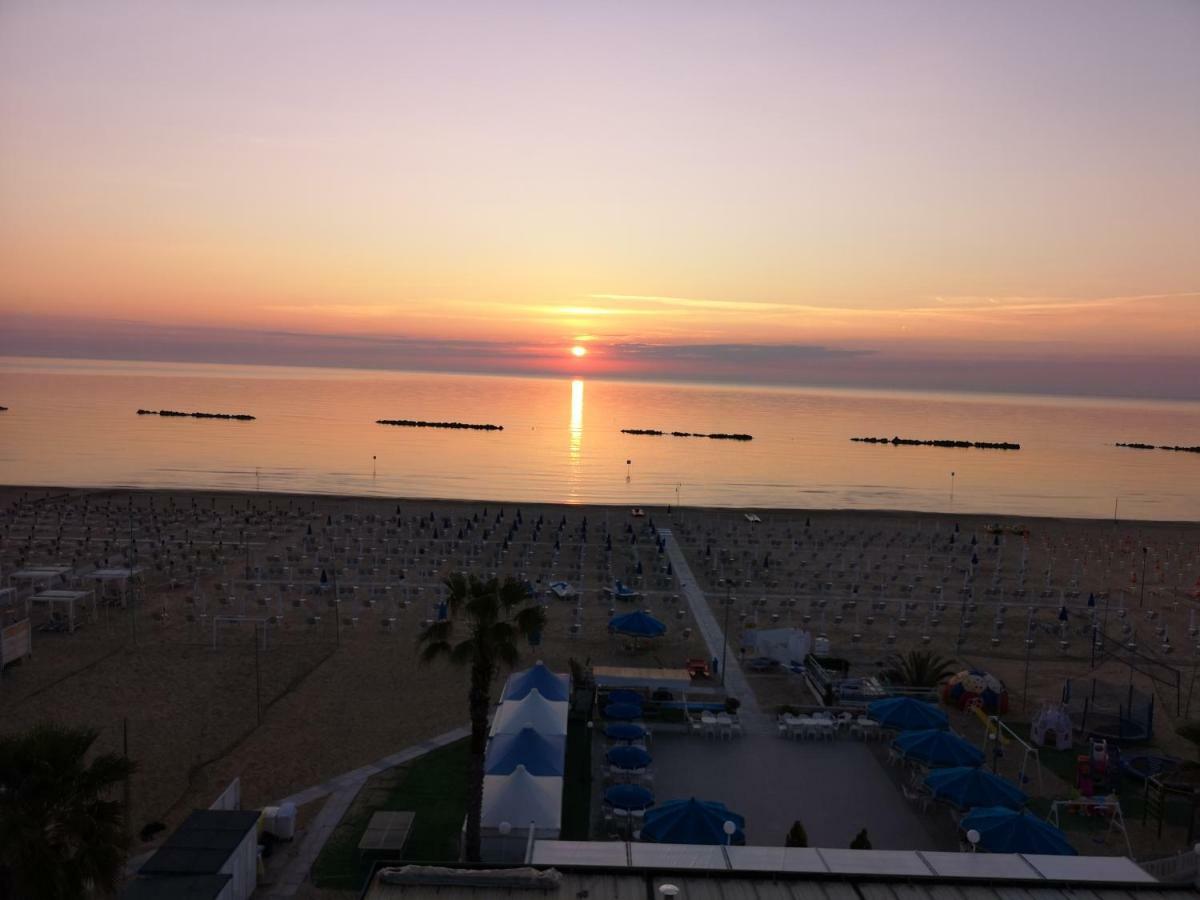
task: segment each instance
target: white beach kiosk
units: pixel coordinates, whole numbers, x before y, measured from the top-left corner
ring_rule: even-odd
[[[530,669],[512,674],[507,681],[492,723],[485,767],[481,821],[481,858],[487,862],[522,862],[534,840],[556,840],[561,832],[563,778],[570,684],[569,676],[551,672],[540,662]],[[514,739],[532,734],[547,740],[522,742]],[[552,771],[559,774],[531,774],[530,768],[538,772]],[[528,761],[520,758],[522,751],[530,754]],[[547,752],[558,758],[547,760]],[[502,747],[503,753],[492,753]],[[491,774],[493,767],[501,771]]]

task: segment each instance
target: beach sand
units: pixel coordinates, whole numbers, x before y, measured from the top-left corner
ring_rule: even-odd
[[[724,596],[731,595],[730,645],[736,653],[743,628],[800,625],[829,639],[831,654],[850,660],[855,675],[873,675],[889,654],[922,647],[1001,676],[1011,690],[1014,719],[1028,719],[1041,701],[1059,698],[1065,678],[1129,680],[1129,667],[1114,659],[1092,672],[1089,593],[1109,632],[1179,672],[1181,705],[1189,703],[1197,656],[1192,617],[1200,568],[1200,525],[869,512],[759,511],[754,523],[740,510],[646,508],[646,518],[633,518],[627,508],[167,491],[101,491],[1,488],[0,575],[33,563],[124,564],[131,520],[145,577],[135,611],[112,604],[74,634],[34,633],[34,658],[8,668],[0,685],[0,729],[11,733],[48,719],[98,728],[99,748],[119,753],[125,742],[140,767],[132,786],[133,829],[157,820],[174,827],[193,807],[206,807],[233,777],[240,777],[246,806],[267,804],[466,723],[466,674],[443,664],[419,664],[415,635],[435,611],[442,577],[455,570],[522,574],[541,588],[561,577],[583,591],[580,604],[547,599],[550,621],[539,648],[524,648],[523,665],[538,659],[566,671],[569,658],[601,664],[681,666],[688,657],[709,657],[675,579],[646,527],[670,527],[721,621]],[[652,648],[631,649],[605,632],[613,602],[601,593],[616,577],[644,592],[644,605],[669,624],[668,636]],[[1181,756],[1190,750],[1172,732],[1189,710],[1177,707],[1174,689],[1134,672],[1134,685],[1156,696],[1156,739]],[[751,675],[762,709],[813,700],[796,678]],[[340,616],[331,607],[332,585],[320,589],[320,570],[339,571]],[[1029,604],[1038,604],[1034,649],[1025,648]],[[973,568],[975,609],[958,591]],[[215,648],[211,622],[218,614],[248,619],[218,626]],[[1028,529],[1028,535],[988,532],[993,523]],[[273,617],[264,644],[253,620]],[[1070,609],[1065,629],[1056,612],[1065,603]],[[1007,607],[997,630],[997,607]]]

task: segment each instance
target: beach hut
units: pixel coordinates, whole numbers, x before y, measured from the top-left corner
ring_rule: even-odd
[[[1021,853],[1045,855],[1078,855],[1076,851],[1062,831],[1053,825],[1026,812],[1014,810],[1001,806],[972,809],[961,821],[960,828],[965,832],[974,831],[979,834],[978,848],[989,852],[1000,853]]]
[[[560,834],[563,779],[559,777],[536,777],[520,764],[511,773],[506,775],[485,775],[481,819],[481,856],[489,862],[523,862],[529,839],[557,840]]]
[[[485,759],[485,775],[511,775],[518,766],[523,766],[534,777],[559,776],[564,775],[565,737],[542,735],[529,726],[514,734],[496,734],[489,743]]]
[[[922,762],[932,767],[977,767],[984,762],[985,757],[982,751],[959,736],[948,731],[937,729],[904,732],[891,743],[902,757]]]
[[[567,732],[568,703],[547,700],[535,687],[521,700],[502,702],[496,711],[491,730],[491,735],[510,734],[518,734],[523,729],[529,727],[542,736],[565,736]]]
[[[660,843],[683,844],[722,845],[729,843],[740,845],[745,843],[744,827],[745,823],[744,817],[729,810],[721,803],[713,801],[699,801],[694,798],[669,801],[646,811],[641,830],[641,840]],[[726,834],[725,822],[733,822],[734,828],[732,835]]]
[[[867,707],[867,716],[876,721],[883,727],[903,731],[929,729],[944,729],[948,727],[948,715],[934,704],[925,702],[908,697],[893,697],[870,703]]]
[[[570,679],[568,675],[551,672],[542,661],[538,661],[534,666],[521,672],[515,672],[509,677],[501,698],[506,701],[521,700],[533,690],[537,690],[546,699],[557,702],[569,700]]]
[[[941,799],[960,809],[1001,806],[1019,810],[1029,799],[1015,784],[983,769],[972,767],[956,767],[936,770],[925,777],[924,784],[936,799]]]

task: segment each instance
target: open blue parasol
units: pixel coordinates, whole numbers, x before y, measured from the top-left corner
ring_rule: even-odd
[[[634,704],[613,703],[605,706],[603,713],[605,718],[616,720],[633,720],[640,719],[643,714],[642,707]]]
[[[928,775],[924,782],[935,798],[943,799],[960,809],[1001,806],[1019,810],[1029,799],[1015,784],[983,769],[971,767],[957,767],[935,770]]]
[[[979,847],[990,852],[1003,853],[1021,853],[1055,855],[1078,855],[1062,831],[1048,822],[1025,812],[1017,811],[1004,807],[983,807],[972,809],[961,821],[960,826],[964,831],[975,830],[980,834]]]
[[[630,722],[613,722],[605,725],[604,730],[605,736],[611,740],[624,741],[635,741],[642,740],[648,734],[643,726]]]
[[[745,844],[744,826],[744,817],[729,810],[721,803],[713,801],[701,801],[691,799],[668,801],[646,813],[641,830],[641,840],[661,843],[722,845],[728,843]],[[736,829],[731,837],[724,833],[724,823],[732,821]]]
[[[644,748],[625,745],[612,748],[606,753],[609,763],[621,769],[630,770],[645,769],[652,760],[651,756]]]
[[[666,631],[666,625],[657,619],[641,610],[615,617],[611,619],[608,626],[610,633],[626,635],[636,637],[657,637],[663,635]]]
[[[929,729],[925,730],[904,732],[891,743],[906,759],[913,759],[933,767],[948,767],[979,766],[985,761],[984,752],[962,738],[945,730]]]
[[[948,715],[934,704],[925,702],[908,697],[894,697],[871,702],[867,707],[867,716],[884,727],[903,731],[941,728],[948,728]]]
[[[654,799],[652,792],[641,785],[629,783],[613,785],[607,789],[604,796],[606,802],[614,808],[628,811],[645,809],[653,805]]]

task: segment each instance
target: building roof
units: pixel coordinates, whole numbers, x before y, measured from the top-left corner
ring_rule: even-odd
[[[203,874],[201,875],[162,875],[147,877],[143,876],[133,879],[120,895],[120,900],[216,900],[233,876],[226,874]]]
[[[217,873],[244,839],[247,833],[256,827],[260,815],[259,811],[227,810],[195,810],[140,869],[140,874],[192,874]]]
[[[682,900],[1011,900],[1080,900],[1194,900],[1195,892],[1159,882],[1129,859],[1109,857],[1052,857],[1023,854],[988,854],[765,847],[705,847],[615,842],[574,842],[538,840],[534,845],[532,865],[540,869],[554,868],[562,875],[556,890],[504,890],[502,897],[533,900],[568,900],[583,896],[637,900],[658,895],[662,884],[676,885]],[[375,873],[362,897],[372,900],[475,900],[498,895],[497,888],[446,884],[383,884]]]

